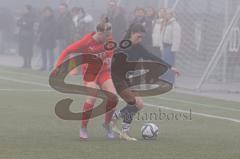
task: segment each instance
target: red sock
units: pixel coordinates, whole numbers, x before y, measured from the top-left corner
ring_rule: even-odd
[[[85,103],[83,107],[83,111],[82,122],[82,126],[80,127],[85,128],[86,128],[89,120],[91,116],[92,112],[88,113],[86,111],[93,109],[93,105],[88,103]]]
[[[117,106],[117,101],[111,100],[109,100],[106,105],[106,109],[105,120],[105,124],[110,124],[110,123],[112,119],[113,114],[115,110],[116,104]]]

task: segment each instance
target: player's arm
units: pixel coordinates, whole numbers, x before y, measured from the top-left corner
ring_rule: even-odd
[[[87,44],[86,43],[86,39],[84,38],[80,40],[75,42],[67,47],[65,50],[63,50],[61,54],[60,55],[60,56],[57,61],[57,67],[58,67],[63,63],[67,56],[68,56],[73,53],[80,53],[82,49],[84,49],[85,48]]]
[[[139,45],[139,53],[138,51],[139,56],[145,60],[150,60],[156,62],[158,62],[164,65],[166,65],[170,70],[172,66],[160,58],[156,56],[152,53],[151,53],[141,45]]]
[[[172,66],[160,58],[149,52],[148,50],[141,46],[142,48],[140,49],[144,50],[142,52],[142,56],[147,59],[158,62],[165,65],[170,69],[178,76],[180,75],[180,72],[176,67]]]

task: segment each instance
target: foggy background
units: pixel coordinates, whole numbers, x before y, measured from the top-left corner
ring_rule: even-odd
[[[152,7],[157,10],[161,8],[173,8],[176,12],[176,17],[182,29],[182,36],[180,50],[176,55],[176,66],[181,70],[182,74],[176,81],[176,87],[180,89],[189,90],[202,89],[200,90],[206,91],[239,93],[240,83],[240,44],[239,13],[237,9],[240,3],[238,0],[153,0],[120,0],[120,5],[124,10],[128,24],[133,18],[135,8],[140,7],[146,8],[148,7]],[[3,20],[0,24],[2,25],[4,20],[8,23],[12,25],[8,28],[12,34],[6,39],[1,39],[1,46],[3,41],[7,41],[5,45],[5,53],[1,52],[0,55],[0,65],[17,66],[21,65],[21,58],[17,57],[9,62],[8,56],[18,55],[17,44],[17,37],[16,18],[23,9],[24,5],[28,4],[32,5],[35,13],[38,14],[40,10],[46,6],[50,6],[56,11],[60,3],[67,2],[70,8],[78,6],[84,8],[86,12],[93,16],[95,25],[99,20],[102,14],[106,12],[107,8],[107,4],[106,0],[28,0],[0,0],[1,16]],[[34,57],[32,62],[35,68],[39,67],[39,60],[38,49],[35,45]],[[217,55],[214,59],[214,52]],[[209,64],[211,67],[207,67]]]

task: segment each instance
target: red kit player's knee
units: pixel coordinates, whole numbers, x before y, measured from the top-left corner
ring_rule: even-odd
[[[112,96],[108,98],[106,106],[106,110],[107,112],[113,110],[111,109],[115,109],[116,105],[117,107],[118,101],[119,101],[117,96]]]

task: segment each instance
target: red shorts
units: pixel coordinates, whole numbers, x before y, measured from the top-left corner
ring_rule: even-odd
[[[111,71],[109,70],[101,70],[97,75],[94,81],[92,81],[90,82],[95,82],[97,84],[101,86],[104,82],[110,79],[111,79]],[[84,84],[85,86],[87,82],[88,84],[89,81],[86,81],[84,80],[85,74],[83,74],[83,78]]]

